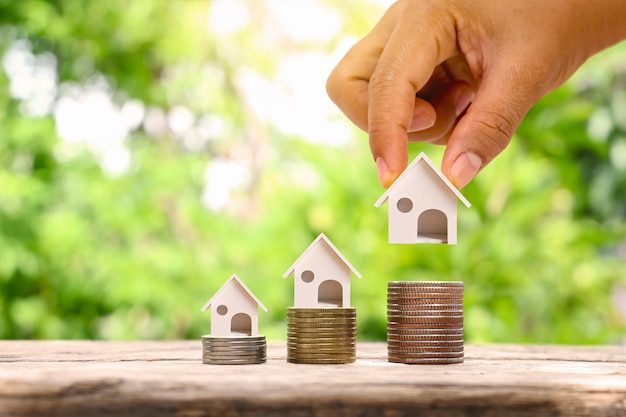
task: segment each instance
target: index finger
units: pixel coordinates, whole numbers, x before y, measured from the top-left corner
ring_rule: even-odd
[[[408,140],[407,131],[412,119],[416,93],[425,85],[438,65],[454,54],[456,47],[456,34],[455,25],[450,15],[443,10],[435,9],[423,10],[411,3],[403,12],[394,30],[390,35],[369,82],[368,130],[371,150],[378,167],[380,180],[384,187],[388,187],[407,166],[407,147]]]

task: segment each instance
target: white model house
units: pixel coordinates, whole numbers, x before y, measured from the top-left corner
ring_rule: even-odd
[[[237,275],[233,274],[204,306],[201,310],[206,311],[210,306],[211,310],[211,336],[258,336],[258,308],[260,307],[267,312],[267,309],[244,284]]]
[[[283,279],[294,273],[294,307],[303,308],[336,307],[350,307],[350,284],[351,270],[359,279],[362,275],[354,268],[325,235],[321,233],[289,268],[284,274]]]
[[[389,201],[388,216],[388,231],[389,243],[440,243],[457,244],[457,199],[461,200],[465,206],[469,208],[471,204],[440,171],[424,153],[420,153],[417,157],[375,203],[375,207],[382,205],[385,201]]]

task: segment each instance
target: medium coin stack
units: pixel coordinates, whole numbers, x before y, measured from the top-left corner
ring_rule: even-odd
[[[202,345],[203,349],[202,354],[204,364],[229,365],[260,364],[266,362],[266,340],[265,336],[238,336],[224,337],[206,335],[202,337]]]
[[[287,347],[287,361],[291,363],[304,364],[343,364],[356,362],[356,309],[339,307],[327,308],[301,308],[289,307],[287,313],[288,336]]]
[[[389,362],[409,364],[449,364],[462,363],[464,359],[463,320],[463,296],[464,286],[462,282],[421,281],[423,282],[389,282],[387,303],[388,321],[387,334]]]

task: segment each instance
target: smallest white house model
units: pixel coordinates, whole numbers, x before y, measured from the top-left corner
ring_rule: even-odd
[[[233,274],[204,306],[201,311],[211,308],[211,335],[228,337],[233,336],[258,336],[258,308],[260,307],[267,312],[267,308],[262,304],[240,279],[237,275]]]
[[[283,279],[294,273],[294,308],[346,307],[350,307],[350,283],[351,271],[360,279],[361,275],[322,232],[309,246],[284,274]]]
[[[388,216],[388,229],[389,243],[440,243],[457,244],[457,199],[461,200],[468,209],[472,204],[452,184],[423,152],[417,157],[375,203],[375,207],[382,205],[385,201],[389,201]]]

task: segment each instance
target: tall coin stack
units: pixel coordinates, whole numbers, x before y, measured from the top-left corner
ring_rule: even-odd
[[[409,364],[449,364],[462,363],[464,359],[463,320],[463,296],[464,286],[462,282],[421,281],[423,282],[389,282],[387,302],[388,321],[387,334],[389,362]]]
[[[258,364],[266,362],[266,340],[265,336],[239,336],[223,337],[206,335],[202,337],[202,355],[204,364],[225,365],[233,365]]]
[[[289,307],[287,313],[288,338],[287,343],[287,362],[301,364],[343,364],[356,362],[356,308],[343,307],[321,308],[303,308]]]

